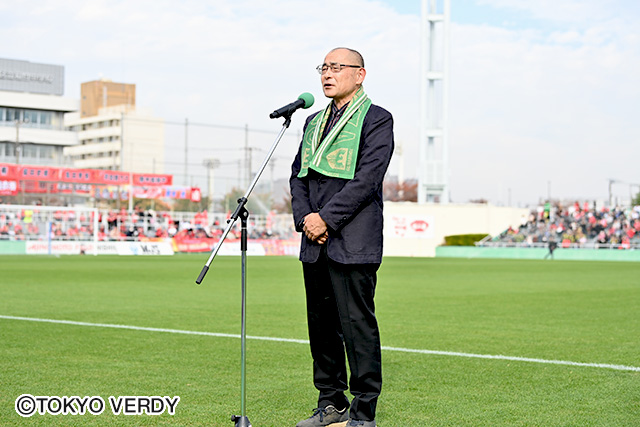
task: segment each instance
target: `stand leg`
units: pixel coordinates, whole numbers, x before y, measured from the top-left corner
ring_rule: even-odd
[[[241,288],[241,366],[241,416],[232,415],[232,421],[236,422],[236,427],[251,427],[251,424],[246,415],[246,267],[248,243],[247,228],[247,221],[249,213],[243,206],[239,214],[241,221],[241,253],[242,257]]]
[[[235,422],[236,426],[245,427],[252,427],[246,415],[246,304],[246,263],[247,241],[247,219],[249,214],[245,207],[251,193],[265,169],[279,142],[287,129],[291,123],[291,114],[285,115],[285,122],[253,180],[243,197],[238,200],[238,206],[228,221],[228,223],[218,243],[214,248],[196,280],[197,285],[202,282],[209,269],[211,263],[217,254],[223,242],[234,225],[236,220],[240,217],[242,221],[241,248],[242,254],[242,322],[241,345],[242,349],[241,376],[241,409],[242,415],[232,415],[231,420]]]
[[[235,427],[252,427],[252,426],[247,416],[241,416],[233,415],[231,418],[232,421],[235,422]]]

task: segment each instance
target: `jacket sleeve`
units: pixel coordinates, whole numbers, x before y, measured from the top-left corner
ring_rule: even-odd
[[[292,170],[289,182],[290,184],[292,210],[295,228],[297,232],[302,232],[303,220],[305,216],[312,212],[311,203],[309,197],[308,179],[304,178],[297,178],[301,168],[301,155],[302,143],[301,141],[297,154],[294,159],[291,169]],[[303,128],[303,139],[304,137],[304,132],[313,116],[308,117]]]
[[[360,208],[372,201],[380,191],[394,149],[393,120],[392,114],[377,106],[374,114],[367,114],[363,127],[357,165],[354,178],[348,181],[324,206],[319,213],[321,217],[333,231],[339,231],[354,215],[358,213]]]

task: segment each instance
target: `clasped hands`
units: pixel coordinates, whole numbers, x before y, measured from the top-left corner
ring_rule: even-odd
[[[303,230],[305,234],[310,240],[314,241],[319,244],[324,244],[328,238],[327,223],[322,219],[318,213],[311,213],[304,217],[304,221]]]

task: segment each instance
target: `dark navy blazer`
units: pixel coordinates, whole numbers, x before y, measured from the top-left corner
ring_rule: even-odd
[[[393,126],[393,118],[389,112],[373,104],[364,119],[354,179],[349,180],[340,178],[328,177],[310,169],[307,177],[297,178],[301,164],[301,144],[292,166],[292,174],[290,180],[293,216],[297,232],[302,232],[303,220],[308,213],[317,212],[327,224],[329,235],[326,244],[327,254],[332,260],[345,264],[356,264],[381,263],[383,242],[383,201],[382,184],[394,149]],[[322,246],[307,238],[303,232],[301,246],[300,261],[310,263],[317,261]],[[304,129],[308,126],[315,114],[307,118]]]

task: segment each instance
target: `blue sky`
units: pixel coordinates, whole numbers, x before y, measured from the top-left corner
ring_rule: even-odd
[[[463,24],[499,26],[514,26],[525,28],[548,26],[550,22],[540,19],[536,19],[525,11],[507,7],[497,7],[490,4],[486,4],[472,0],[451,0],[451,21]],[[399,13],[419,16],[421,13],[421,0],[397,0],[382,1]],[[442,0],[438,3],[442,4]]]
[[[580,2],[537,2],[522,0],[511,1],[473,0],[450,0],[452,22],[463,24],[499,26],[526,28],[541,28],[551,30],[565,27],[559,23],[568,21],[566,15],[556,15],[559,8],[566,10],[570,7],[580,6]],[[598,6],[598,13],[602,14],[601,18],[608,18],[625,16],[631,19],[638,19],[640,11],[640,3],[633,0],[602,0]],[[400,14],[420,15],[422,3],[420,0],[380,0]],[[589,21],[576,12],[574,26],[583,27],[589,25]],[[549,7],[544,9],[546,3]],[[442,0],[437,2],[442,5]]]
[[[218,0],[214,2],[155,0],[65,0],[0,1],[0,57],[65,65],[65,96],[79,98],[80,83],[103,77],[137,85],[137,105],[150,108],[154,115],[175,123],[192,122],[237,126],[277,132],[281,124],[268,120],[268,112],[295,99],[302,91],[314,94],[317,109],[325,104],[315,67],[330,48],[347,45],[364,53],[368,72],[365,87],[371,99],[394,114],[396,140],[404,153],[393,157],[390,174],[403,173],[406,178],[417,176],[419,139],[420,1],[326,0],[321,4],[308,0]],[[637,160],[640,156],[640,120],[636,119],[640,97],[640,2],[628,0],[451,0],[451,38],[450,181],[453,202],[484,198],[496,204],[521,204],[535,204],[546,195],[550,183],[552,197],[567,199],[607,200],[609,179],[640,184]],[[206,185],[202,158],[219,158],[225,165],[216,171],[216,191],[223,191],[238,180],[238,160],[243,160],[244,132],[204,128],[190,130],[189,168],[193,184]],[[299,112],[276,154],[269,177],[286,178],[306,112]],[[184,129],[179,125],[167,125],[166,171],[174,174],[179,184],[183,179]],[[269,132],[250,133],[254,170],[273,140]],[[629,187],[617,184],[613,190],[628,198]]]

